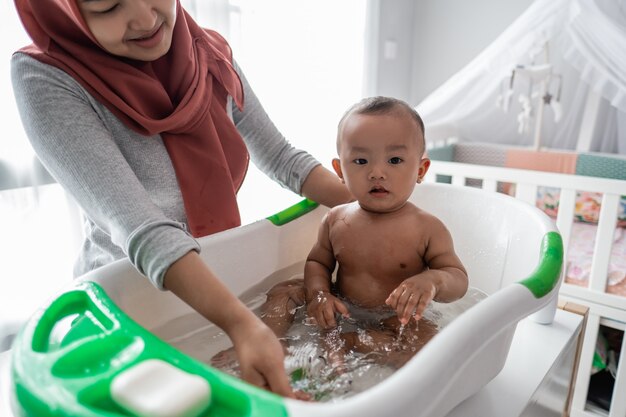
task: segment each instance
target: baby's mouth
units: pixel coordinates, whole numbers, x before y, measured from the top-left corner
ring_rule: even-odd
[[[388,192],[384,187],[380,186],[376,186],[372,187],[369,193],[378,195],[387,194]]]

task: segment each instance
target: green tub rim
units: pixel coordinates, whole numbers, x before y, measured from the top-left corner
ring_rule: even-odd
[[[188,373],[201,376],[209,383],[211,390],[211,403],[201,416],[277,416],[286,417],[288,413],[282,397],[249,384],[190,357],[162,340],[138,324],[117,307],[101,287],[95,282],[82,282],[60,295],[45,307],[39,310],[20,331],[13,344],[11,364],[13,406],[21,416],[46,417],[98,417],[131,416],[111,399],[109,387],[114,377],[125,370],[147,359],[160,359]],[[50,340],[54,327],[64,319],[73,319],[70,329],[59,342]]]

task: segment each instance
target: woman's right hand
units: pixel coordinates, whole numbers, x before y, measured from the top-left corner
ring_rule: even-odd
[[[236,327],[229,335],[236,350],[241,372],[242,379],[256,386],[269,390],[285,397],[296,398],[288,379],[284,366],[284,358],[283,347],[271,329],[255,316]]]
[[[287,397],[294,397],[284,366],[284,355],[282,347],[274,333],[220,281],[200,258],[196,252],[191,251],[170,266],[164,278],[164,287],[172,292],[209,320],[225,331],[232,341],[238,356],[243,379],[253,384]]]
[[[318,291],[317,294],[307,301],[307,314],[315,319],[319,327],[323,329],[329,329],[337,326],[335,315],[338,313],[345,317],[349,317],[349,312],[345,304],[329,292],[325,291]]]

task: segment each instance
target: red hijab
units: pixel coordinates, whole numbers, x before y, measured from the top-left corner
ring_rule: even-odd
[[[243,91],[241,81],[232,65],[231,51],[226,41],[215,32],[200,28],[176,0],[177,14],[171,47],[166,55],[152,62],[139,61],[113,56],[101,48],[86,25],[75,0],[15,0],[16,7],[23,23],[34,43],[20,50],[40,61],[62,69],[74,78],[131,129],[145,136],[160,134],[173,164],[182,194],[190,230],[194,237],[203,236],[240,225],[236,194],[245,176],[249,158],[245,144],[226,111],[227,97],[232,96],[239,109],[243,107]]]

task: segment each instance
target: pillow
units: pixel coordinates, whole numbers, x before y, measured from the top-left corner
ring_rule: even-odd
[[[574,216],[574,221],[594,224],[598,224],[602,199],[602,193],[580,191],[576,193]],[[552,187],[538,187],[536,202],[536,206],[550,216],[556,219],[558,209],[560,194],[560,189]],[[619,202],[617,221],[617,227],[626,227],[626,196],[622,196]]]

